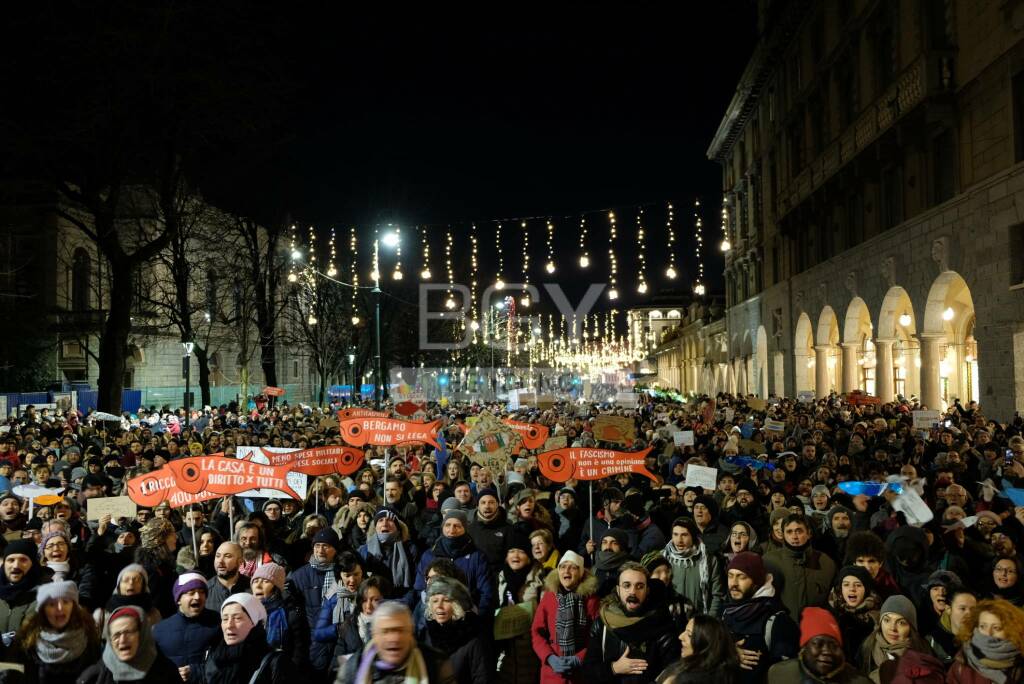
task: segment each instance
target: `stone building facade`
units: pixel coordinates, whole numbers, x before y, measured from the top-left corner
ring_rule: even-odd
[[[916,394],[930,408],[943,408],[955,399],[979,401],[988,415],[1005,420],[1024,407],[1024,133],[1024,2],[993,0],[838,0],[831,2],[761,0],[759,11],[759,40],[707,154],[722,165],[725,227],[731,248],[726,257],[728,364],[725,385],[732,391],[793,396],[804,390],[823,395],[861,389],[887,400]]]
[[[710,304],[694,302],[685,309],[676,326],[664,331],[652,355],[656,360],[658,377],[665,385],[682,393],[700,394],[727,391],[728,366],[727,341],[724,312],[720,304],[714,301]]]

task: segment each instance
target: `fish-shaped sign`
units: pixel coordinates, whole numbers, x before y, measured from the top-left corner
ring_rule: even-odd
[[[724,458],[728,464],[744,467],[748,467],[757,470],[766,469],[770,471],[775,470],[776,465],[748,456],[729,456]]]
[[[544,452],[537,455],[537,460],[540,471],[545,477],[555,482],[565,482],[571,479],[584,480],[595,480],[623,473],[634,473],[642,475],[656,482],[656,477],[647,470],[645,460],[653,447],[637,452],[624,452],[607,449],[571,447]]]
[[[219,454],[179,459],[170,462],[160,469],[131,479],[127,484],[127,494],[137,505],[151,507],[167,500],[174,506],[180,506],[257,489],[275,490],[296,499],[303,498],[290,485],[287,478],[289,471],[312,475],[334,473],[336,465],[309,461],[299,464],[266,465],[247,460],[231,458]]]
[[[425,404],[423,403],[408,400],[400,402],[395,405],[395,412],[400,415],[407,417],[411,416],[417,412],[425,410]]]
[[[377,417],[386,418],[390,417],[390,413],[383,411],[376,411],[368,409],[358,408],[346,408],[338,411],[338,421],[340,422],[351,418],[366,417]]]
[[[862,495],[872,497],[882,495],[887,489],[898,495],[903,493],[903,487],[900,483],[890,482],[858,481],[847,481],[838,483],[839,489],[852,496],[858,496]]]
[[[438,448],[436,435],[442,421],[438,420],[428,423],[423,423],[390,418],[372,417],[357,417],[340,421],[340,434],[347,443],[354,446],[376,445],[389,446],[418,442],[428,443]]]
[[[267,458],[269,465],[274,466],[288,465],[291,471],[316,476],[334,474],[349,475],[356,472],[362,466],[365,454],[361,449],[345,446],[323,446],[299,450],[295,450],[287,452],[275,451],[265,448],[259,450],[262,455]],[[251,453],[240,459],[251,460]]]
[[[550,431],[548,426],[505,419],[502,422],[512,428],[519,436],[527,449],[537,449],[542,447],[547,439]]]

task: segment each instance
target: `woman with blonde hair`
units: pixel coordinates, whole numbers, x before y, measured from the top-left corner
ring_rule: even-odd
[[[1003,599],[982,600],[973,608],[963,623],[957,637],[963,645],[955,657],[946,677],[946,683],[969,684],[1007,684],[1024,681],[1024,611]]]
[[[542,528],[536,530],[529,535],[529,539],[531,546],[531,554],[535,560],[539,563],[546,572],[555,569],[558,564],[559,554],[558,550],[555,546],[552,534],[549,530]]]
[[[57,581],[40,585],[37,590],[37,609],[21,627],[15,636],[13,646],[14,652],[9,659],[24,665],[26,681],[43,684],[72,681],[86,668],[96,662],[101,653],[99,638],[94,621],[88,611],[80,606],[77,586],[71,581]]]

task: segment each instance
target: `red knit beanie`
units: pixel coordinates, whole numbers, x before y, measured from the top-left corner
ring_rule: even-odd
[[[753,580],[755,586],[762,587],[766,581],[766,572],[762,558],[758,554],[748,551],[744,551],[735,555],[728,565],[727,570],[739,570],[745,574]]]
[[[800,625],[800,647],[804,646],[812,639],[818,636],[828,636],[834,638],[841,646],[843,642],[841,631],[835,618],[827,609],[815,607],[808,607],[803,609]]]

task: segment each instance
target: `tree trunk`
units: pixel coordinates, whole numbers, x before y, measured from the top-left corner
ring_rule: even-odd
[[[205,349],[196,345],[195,349],[199,370],[199,384],[201,392],[201,406],[206,406],[211,405],[210,374],[209,357]]]
[[[134,273],[137,267],[123,263],[112,264],[111,273],[110,307],[100,343],[97,409],[117,415],[121,412],[123,384],[127,353],[127,343],[131,328],[131,321]]]
[[[274,329],[274,320],[268,308],[271,304],[264,302],[257,302],[257,325],[261,355],[261,366],[263,370],[266,385],[273,386],[278,386],[276,358],[276,333]]]
[[[317,406],[324,406],[324,401],[328,379],[326,370],[322,370],[320,373],[320,385],[319,389],[318,394]]]

